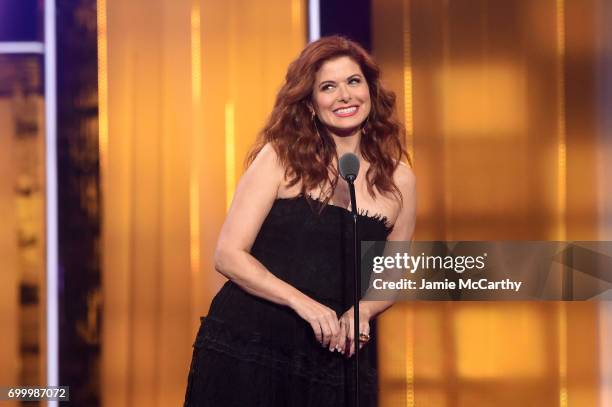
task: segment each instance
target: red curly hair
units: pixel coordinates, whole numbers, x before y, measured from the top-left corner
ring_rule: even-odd
[[[374,187],[383,194],[391,193],[402,202],[402,194],[393,181],[393,173],[404,157],[410,165],[410,158],[404,147],[405,129],[394,116],[395,106],[395,94],[383,87],[380,81],[380,69],[371,56],[359,44],[340,36],[328,36],[308,44],[297,58],[289,66],[284,83],[277,95],[272,113],[247,157],[246,164],[250,165],[265,144],[270,143],[275,150],[291,187],[301,181],[301,193],[306,194],[318,186],[321,190],[321,202],[328,203],[338,182],[338,158],[334,141],[317,118],[313,119],[310,108],[316,73],[325,61],[347,55],[359,65],[369,86],[371,109],[363,127],[360,146],[361,156],[371,164],[366,174],[368,193],[375,198]]]

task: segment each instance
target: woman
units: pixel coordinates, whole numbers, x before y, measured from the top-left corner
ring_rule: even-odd
[[[334,35],[308,45],[290,66],[271,115],[247,161],[248,167],[239,183],[229,212],[220,234],[215,255],[215,269],[229,279],[214,299],[196,337],[185,402],[185,406],[343,406],[352,403],[353,356],[355,351],[352,302],[352,219],[348,186],[338,176],[338,157],[348,152],[357,154],[362,166],[355,182],[359,212],[360,240],[410,240],[413,231],[415,212],[415,183],[412,170],[400,161],[408,157],[402,145],[403,131],[393,116],[394,95],[382,87],[376,63],[358,44]],[[360,301],[360,405],[365,406],[377,405],[377,383],[374,358],[375,345],[370,326],[374,318],[392,304],[384,301]]]

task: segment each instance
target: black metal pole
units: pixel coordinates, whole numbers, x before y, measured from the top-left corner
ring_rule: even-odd
[[[354,251],[354,336],[355,358],[354,367],[355,365],[354,377],[355,387],[354,406],[359,407],[359,348],[360,344],[359,339],[359,311],[360,289],[360,284],[359,261],[360,257],[359,252],[358,229],[358,215],[355,192],[354,181],[351,176],[347,180],[349,187],[351,202],[351,209],[353,217],[353,229]]]

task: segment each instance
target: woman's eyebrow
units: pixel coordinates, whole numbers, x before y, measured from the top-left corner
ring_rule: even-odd
[[[324,80],[319,83],[318,86],[320,86],[324,84],[335,84],[337,83],[333,80]],[[349,80],[355,77],[363,78],[362,77],[362,75],[358,73],[356,73],[348,76],[346,79]]]

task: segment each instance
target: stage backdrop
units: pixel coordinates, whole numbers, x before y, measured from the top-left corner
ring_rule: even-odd
[[[604,1],[515,1],[373,0],[373,50],[391,87],[397,92],[400,110],[408,131],[408,145],[414,157],[418,188],[418,212],[415,238],[422,240],[610,240],[612,190],[606,180],[612,168],[609,109],[611,96],[610,57],[610,5]],[[610,305],[591,303],[415,303],[397,305],[384,317],[381,331],[382,406],[508,406],[525,405],[558,406],[594,406],[610,404]]]
[[[305,44],[305,2],[300,0],[223,1],[201,0],[98,0],[100,78],[100,146],[103,204],[104,327],[102,372],[104,405],[178,405],[183,397],[192,343],[199,317],[224,279],[212,270],[213,249],[248,148],[267,116],[288,64]],[[383,68],[385,80],[398,94],[399,113],[408,130],[407,143],[415,161],[419,199],[416,239],[530,239],[553,240],[610,238],[610,193],[604,175],[610,167],[604,135],[612,128],[601,107],[609,104],[609,79],[604,38],[609,35],[604,16],[611,12],[603,0],[574,1],[480,1],[372,0],[372,47]],[[381,406],[507,406],[524,405],[596,406],[608,397],[609,359],[609,309],[592,303],[526,303],[498,304],[420,303],[398,304],[382,318],[380,332]]]
[[[212,270],[214,245],[237,179],[242,171],[245,153],[269,113],[288,64],[305,45],[306,7],[301,0],[228,1],[152,0],[100,0],[98,6],[100,66],[100,146],[104,209],[103,246],[104,323],[102,376],[104,406],[178,406],[183,400],[193,343],[200,315],[205,315],[211,299],[225,279]]]

